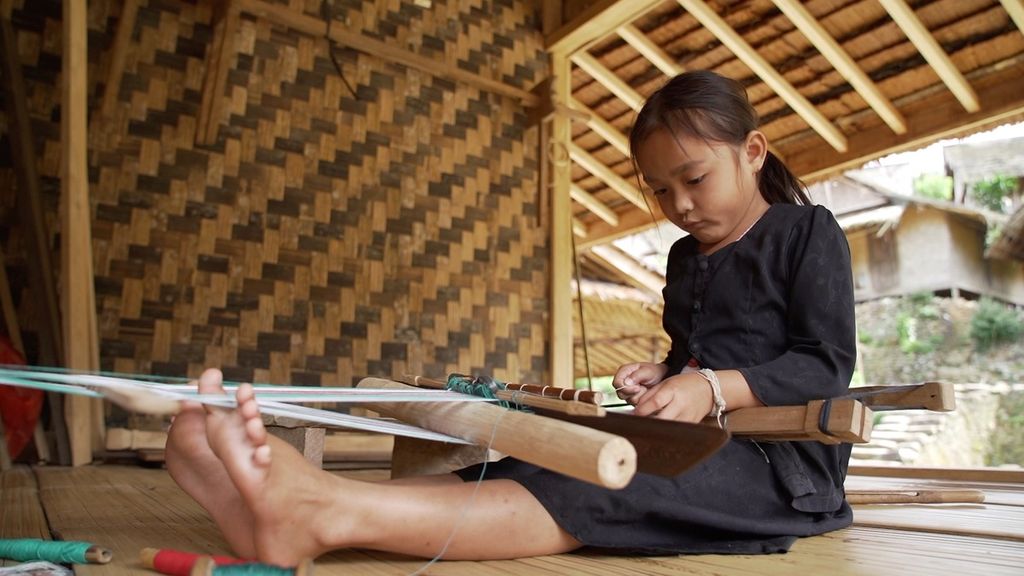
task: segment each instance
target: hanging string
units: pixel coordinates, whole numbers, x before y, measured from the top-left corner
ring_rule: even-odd
[[[468,515],[468,513],[474,502],[480,487],[485,479],[488,462],[486,456],[481,466],[480,473],[468,500],[457,518],[447,539],[441,550],[429,561],[418,569],[407,576],[417,576],[422,573],[435,563],[441,560],[453,541],[456,534]],[[492,430],[491,435],[485,448],[485,454],[489,454],[494,442],[501,420],[507,412],[501,412],[495,420]],[[449,381],[454,376],[461,378],[469,378],[469,377],[458,375],[451,375]]]
[[[586,334],[586,323],[584,317],[584,312],[580,258],[577,248],[575,238],[575,234],[571,234],[574,265],[574,270],[576,281],[578,310],[582,344],[587,378],[587,389],[593,392],[593,380],[589,354],[588,340]]]
[[[0,558],[22,562],[27,561],[45,561],[60,564],[83,564],[92,563],[105,564],[111,560],[112,554],[109,550],[87,542],[69,541],[53,541],[37,539],[1,539],[0,544]]]

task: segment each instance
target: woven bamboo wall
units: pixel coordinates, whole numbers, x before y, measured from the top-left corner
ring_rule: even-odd
[[[225,97],[228,113],[213,147],[194,146],[205,69],[212,38],[211,1],[150,0],[141,4],[113,119],[90,123],[90,192],[94,201],[93,241],[102,366],[116,371],[195,376],[205,366],[222,366],[229,378],[265,382],[349,386],[365,375],[488,373],[500,378],[541,381],[545,371],[547,244],[538,189],[537,135],[519,102],[351,50],[335,47],[336,69],[328,42],[249,15],[242,16]],[[433,1],[430,8],[399,0],[336,1],[334,23],[507,84],[530,90],[546,73],[541,38],[529,3],[495,0]],[[16,1],[13,15],[26,76],[42,174],[51,184],[59,172],[60,2]],[[90,110],[97,110],[121,2],[90,1]],[[19,232],[6,200],[2,238],[16,253]],[[294,9],[320,18],[319,1],[291,2]],[[30,294],[22,294],[20,311],[31,324]],[[0,169],[0,185],[13,183],[8,160]]]

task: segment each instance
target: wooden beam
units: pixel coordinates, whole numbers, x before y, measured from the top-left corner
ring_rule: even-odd
[[[1022,34],[1024,34],[1024,0],[1000,0],[1001,3],[1006,10],[1011,19],[1015,24]]]
[[[235,43],[238,33],[240,18],[239,3],[235,0],[228,0],[214,4],[214,33],[206,66],[201,103],[196,128],[196,144],[200,146],[211,146],[216,143],[220,126],[224,119],[225,90],[231,65],[235,58],[236,47]]]
[[[619,225],[615,228],[603,222],[596,222],[588,226],[588,233],[585,239],[577,241],[577,249],[582,250],[590,249],[595,246],[607,243],[619,238],[645,231],[656,226],[665,220],[659,210],[656,216],[646,209],[640,209],[628,210],[619,214]]]
[[[662,3],[662,0],[602,0],[593,3],[591,7],[574,18],[566,25],[547,37],[545,42],[550,53],[554,56],[560,55],[566,57],[600,40],[624,24],[634,20]]]
[[[84,0],[70,0],[63,3],[63,53],[61,127],[62,157],[61,165],[62,251],[62,302],[65,367],[77,371],[92,371],[98,369],[98,351],[91,241],[91,214],[88,184],[87,149],[87,12]],[[93,437],[93,401],[86,397],[72,396],[65,401],[65,415],[71,447],[71,462],[75,466],[89,463],[92,459]]]
[[[618,217],[617,213],[591,194],[579,186],[574,183],[570,187],[570,193],[573,200],[582,205],[610,225],[614,226],[618,225]]]
[[[818,50],[854,88],[897,135],[907,132],[904,118],[891,102],[850,56],[807,9],[798,0],[772,0],[776,5]]]
[[[650,270],[611,243],[592,247],[590,251],[592,255],[619,270],[626,276],[634,279],[633,285],[643,290],[661,296],[661,291],[665,284],[665,278],[661,275]]]
[[[636,470],[636,450],[625,438],[585,427],[526,413],[511,411],[486,403],[415,403],[389,402],[367,404],[369,409],[427,429],[446,434],[513,456],[541,467],[609,488],[621,488],[631,480]],[[359,382],[358,388],[415,389],[404,384],[377,378],[366,378]]]
[[[617,33],[636,50],[669,77],[673,77],[685,71],[684,67],[680,65],[666,52],[632,24],[624,24],[616,29]]]
[[[547,152],[555,152],[556,158],[547,157],[544,161],[551,162],[553,183],[551,198],[551,245],[550,288],[549,363],[551,381],[571,387],[574,371],[571,277],[574,267],[573,238],[575,223],[572,214],[570,191],[571,181],[571,164],[568,160],[568,148],[571,144],[571,119],[565,114],[556,112],[552,125],[552,144],[542,148]],[[556,104],[566,105],[571,91],[571,67],[568,59],[552,54],[552,74],[553,94]]]
[[[677,0],[680,5],[711,32],[773,90],[827,142],[839,152],[845,152],[847,148],[847,138],[768,62],[749,44],[722,18],[702,0]]]
[[[850,137],[850,147],[846,153],[826,153],[818,147],[811,146],[796,152],[786,152],[783,158],[794,174],[807,181],[817,180],[860,166],[873,159],[889,154],[919,148],[941,139],[953,137],[988,127],[1024,118],[1024,92],[1020,88],[1020,78],[1024,77],[1024,58],[1017,61],[999,64],[995,71],[974,81],[982,107],[978,112],[965,114],[959,101],[945,90],[940,90],[930,96],[913,102],[913,106],[897,103],[906,113],[908,132],[902,135],[896,135],[884,125],[858,131]]]
[[[918,50],[966,110],[973,113],[979,110],[980,104],[976,93],[947,54],[904,0],[878,0]]]
[[[124,0],[114,39],[109,52],[110,56],[101,107],[101,124],[105,124],[113,117],[116,106],[127,54],[138,13],[139,0]]]
[[[569,155],[572,160],[596,177],[601,180],[625,199],[639,208],[646,209],[647,205],[638,189],[590,154],[574,143],[569,143]]]
[[[585,124],[593,131],[599,135],[619,151],[626,157],[630,157],[628,140],[627,136],[584,104],[581,103],[574,98],[570,97],[569,107],[589,116]]]
[[[485,91],[517,99],[525,106],[532,107],[540,105],[540,98],[528,91],[466,71],[452,64],[416,54],[357,32],[350,31],[341,26],[330,26],[330,39],[339,44],[379,58],[425,72],[429,74],[463,83]],[[263,0],[236,0],[241,11],[259,16],[301,32],[318,37],[325,37],[328,33],[327,23],[321,19],[315,18],[294,10],[284,5],[272,4]]]
[[[578,52],[571,57],[571,61],[588,74],[596,81],[624,102],[635,111],[639,111],[643,104],[645,98],[623,80],[587,52]]]

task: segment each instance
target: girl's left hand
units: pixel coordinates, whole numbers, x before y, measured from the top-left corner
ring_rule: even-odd
[[[650,388],[635,407],[634,413],[639,416],[652,416],[656,418],[694,423],[699,422],[710,413],[713,407],[713,396],[709,383],[696,373],[687,373],[671,377]]]

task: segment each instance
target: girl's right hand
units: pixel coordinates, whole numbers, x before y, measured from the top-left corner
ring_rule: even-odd
[[[652,363],[642,362],[626,364],[620,367],[613,378],[612,384],[618,397],[633,405],[637,404],[649,388],[661,382],[668,371],[668,366],[662,363]]]

